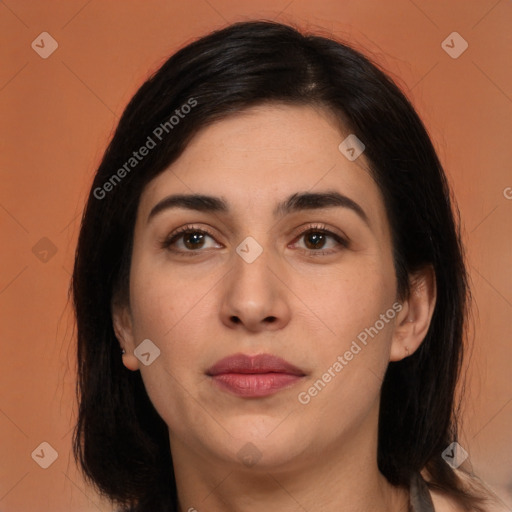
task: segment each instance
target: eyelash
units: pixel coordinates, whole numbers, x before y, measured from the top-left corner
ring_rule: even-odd
[[[190,256],[194,256],[203,251],[199,250],[195,251],[187,250],[187,251],[171,249],[172,244],[176,242],[179,238],[186,234],[192,234],[196,233],[205,234],[214,239],[214,234],[204,227],[200,229],[190,225],[186,225],[171,234],[160,243],[161,248],[169,250],[175,253]],[[330,236],[343,247],[348,249],[349,243],[346,239],[328,230],[324,225],[310,225],[301,232],[296,239],[297,241],[302,237],[310,233],[319,233]],[[331,255],[339,251],[337,249],[323,250],[312,250],[304,249],[302,250],[311,256]]]

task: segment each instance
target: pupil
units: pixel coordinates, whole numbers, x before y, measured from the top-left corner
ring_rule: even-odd
[[[204,235],[200,233],[191,233],[193,234],[188,234],[185,238],[185,245],[190,249],[189,244],[192,248],[196,247],[199,247],[201,242],[202,242],[202,238]],[[191,242],[186,243],[191,239],[195,239],[195,242],[200,242],[198,243]]]
[[[324,236],[323,234],[310,234],[309,236],[308,234],[307,240],[315,239],[316,237],[316,242],[313,242],[313,247],[314,245],[315,249],[319,242],[321,243]]]

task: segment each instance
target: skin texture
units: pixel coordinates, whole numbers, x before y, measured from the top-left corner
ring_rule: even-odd
[[[399,311],[353,358],[306,404],[299,403],[298,394],[309,389],[351,346],[357,335],[374,324],[397,301],[396,278],[393,265],[390,230],[381,193],[370,175],[364,153],[352,163],[337,148],[346,135],[327,112],[307,106],[266,105],[254,107],[205,128],[196,135],[180,158],[148,185],[142,193],[135,229],[130,282],[130,304],[113,304],[114,328],[124,350],[123,363],[129,370],[140,371],[150,399],[168,426],[181,510],[215,511],[312,510],[390,511],[407,510],[408,491],[390,486],[377,467],[377,433],[380,385],[389,361],[398,361],[415,351],[426,335],[435,304],[435,285],[431,268],[411,277],[412,292]],[[265,398],[242,398],[220,390],[204,372],[220,359],[235,353],[278,355],[306,373],[299,383]],[[333,189],[357,202],[368,215],[369,227],[349,208],[305,210],[274,219],[274,205],[296,192],[321,192]],[[230,214],[167,209],[147,221],[150,210],[166,196],[178,193],[222,196],[230,205]],[[170,248],[161,248],[162,241],[177,229],[188,224],[211,231],[196,250],[186,234]],[[160,349],[160,356],[147,367],[132,354],[144,339],[149,339]],[[322,244],[300,231],[318,224],[350,241],[346,248],[329,236]],[[260,256],[248,264],[235,250],[250,235],[264,249]],[[249,442],[256,447],[257,462],[250,466],[241,460]],[[178,255],[172,248],[196,255]],[[332,254],[310,254],[324,250]]]

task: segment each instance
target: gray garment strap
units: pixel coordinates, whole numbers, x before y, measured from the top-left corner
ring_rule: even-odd
[[[417,473],[412,476],[410,486],[410,512],[435,512],[434,507],[429,490],[426,483],[420,473]]]

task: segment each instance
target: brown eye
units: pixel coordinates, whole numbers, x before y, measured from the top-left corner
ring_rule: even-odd
[[[322,227],[310,227],[302,233],[297,240],[304,239],[305,251],[310,255],[326,255],[335,253],[339,251],[339,246],[348,247],[348,241],[336,234]],[[325,246],[328,242],[329,238],[334,241],[334,245],[326,249]]]
[[[327,237],[324,233],[320,233],[311,231],[304,235],[305,244],[308,249],[322,249]]]
[[[189,232],[191,233],[186,233],[180,236],[182,239],[186,248],[191,250],[195,249],[200,248],[204,245],[204,240],[205,234],[200,232]]]
[[[176,253],[191,254],[201,252],[200,250],[205,248],[205,240],[210,237],[213,241],[213,235],[206,230],[185,226],[185,227],[170,235],[162,242],[161,247]]]

